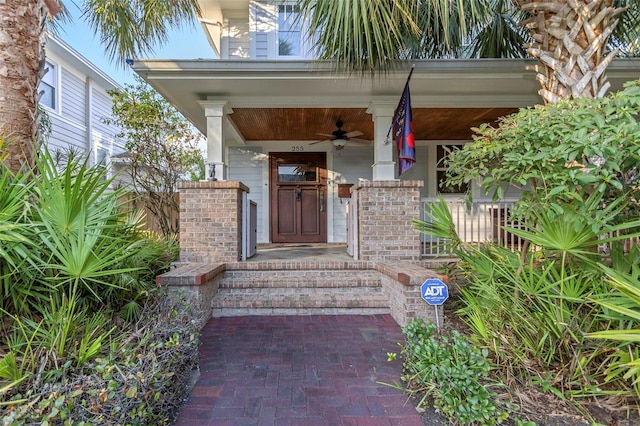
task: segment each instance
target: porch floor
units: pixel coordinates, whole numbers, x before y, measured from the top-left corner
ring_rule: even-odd
[[[258,244],[256,255],[248,259],[247,262],[257,262],[274,260],[307,261],[352,261],[353,259],[347,252],[347,248],[346,244],[328,243],[330,244]]]

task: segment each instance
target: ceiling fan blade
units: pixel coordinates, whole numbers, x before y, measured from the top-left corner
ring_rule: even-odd
[[[318,133],[316,133],[317,135],[324,136],[332,138],[336,137],[332,134]]]
[[[363,132],[359,131],[356,130],[356,131],[347,132],[344,136],[345,136],[348,138],[356,137],[358,136],[362,136],[363,134]]]
[[[347,141],[350,143],[360,144],[365,145],[369,145],[373,142],[370,140],[361,139],[355,138],[351,138]]]
[[[308,145],[311,145],[324,142],[331,142],[331,139],[323,139],[325,140],[320,140],[313,142],[312,142]]]

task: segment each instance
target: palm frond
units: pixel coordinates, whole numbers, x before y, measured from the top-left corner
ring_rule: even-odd
[[[185,25],[193,25],[200,14],[200,7],[197,0],[136,0],[132,1],[124,0],[88,0],[83,3],[83,18],[87,20],[91,28],[99,34],[101,42],[105,46],[109,59],[124,66],[126,58],[134,59],[144,54],[152,53],[154,48],[168,41],[169,29],[174,28],[180,28]]]

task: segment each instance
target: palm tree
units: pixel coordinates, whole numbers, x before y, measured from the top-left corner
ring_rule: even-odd
[[[348,68],[373,72],[384,69],[398,60],[414,58],[478,57],[523,57],[525,52],[539,60],[538,77],[542,85],[540,93],[546,102],[555,102],[561,98],[602,96],[608,88],[604,71],[619,49],[608,50],[610,44],[615,44],[638,50],[640,27],[640,0],[515,0],[511,3],[504,0],[299,0],[302,15],[310,21],[309,36],[316,41],[317,52],[322,59],[339,59],[341,64]],[[528,34],[523,33],[515,22],[521,22]],[[618,32],[614,32],[621,18],[622,23]],[[464,42],[471,44],[465,48]]]
[[[628,7],[616,7],[615,0],[597,0],[569,2],[558,0],[512,0],[517,7],[530,14],[530,18],[522,23],[532,32],[533,43],[527,47],[527,53],[538,60],[540,64],[537,68],[537,78],[543,87],[539,92],[547,103],[554,103],[563,98],[585,97],[590,98],[603,97],[610,85],[606,80],[605,69],[618,53],[618,49],[607,51],[610,38],[619,22],[619,16],[626,11]]]
[[[12,171],[33,167],[36,149],[38,114],[38,87],[43,71],[46,22],[64,16],[64,6],[60,0],[0,0],[0,133],[5,134],[10,142],[4,148],[8,156],[7,163]],[[127,58],[134,58],[151,51],[153,47],[167,41],[169,29],[193,23],[200,12],[198,0],[112,0],[108,2],[101,0],[85,0],[79,4],[84,16],[94,31],[98,33],[110,59],[122,65]]]

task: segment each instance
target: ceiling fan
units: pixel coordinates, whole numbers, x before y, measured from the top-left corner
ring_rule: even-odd
[[[338,150],[343,149],[346,145],[348,143],[366,144],[367,145],[371,144],[371,141],[363,139],[358,139],[357,136],[361,136],[364,134],[358,130],[347,132],[341,129],[344,123],[340,120],[336,120],[336,125],[337,129],[330,134],[322,133],[316,133],[319,135],[328,137],[325,139],[313,142],[309,145],[326,142],[332,142],[337,151]]]

